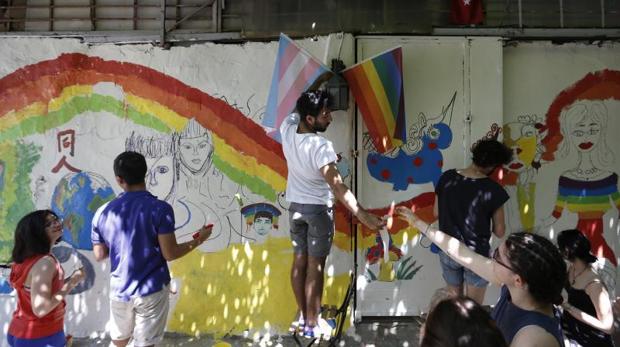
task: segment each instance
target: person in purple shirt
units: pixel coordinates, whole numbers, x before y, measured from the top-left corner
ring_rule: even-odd
[[[124,191],[118,197],[99,208],[93,219],[91,236],[94,254],[97,261],[102,261],[109,257],[111,265],[110,294],[111,321],[110,334],[115,346],[126,346],[132,337],[134,346],[152,346],[161,341],[163,337],[169,305],[168,286],[170,282],[170,275],[167,262],[180,258],[194,249],[208,239],[211,233],[211,226],[204,226],[195,235],[193,240],[178,245],[174,232],[175,222],[173,208],[166,202],[158,199],[146,190],[145,180],[147,165],[144,156],[136,152],[126,151],[115,157],[113,169],[117,182]]]

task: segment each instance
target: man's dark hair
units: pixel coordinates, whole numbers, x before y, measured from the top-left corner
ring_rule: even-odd
[[[255,213],[254,220],[255,220],[259,218],[269,218],[273,223],[273,214],[267,211],[259,211]]]
[[[512,159],[512,150],[504,144],[496,140],[488,139],[484,139],[477,143],[472,150],[473,157],[472,160],[475,165],[481,168],[488,168],[508,164]]]
[[[145,178],[147,171],[147,166],[146,161],[143,155],[139,153],[130,151],[127,151],[120,154],[115,158],[113,167],[115,175],[122,178],[128,185],[133,185],[143,183],[145,182]]]
[[[420,344],[421,347],[502,347],[507,345],[502,334],[493,321],[487,311],[470,298],[464,297],[454,297],[456,298],[447,299],[437,304],[429,314],[424,327],[422,340]]]
[[[50,252],[52,244],[45,230],[47,221],[46,220],[48,215],[54,216],[54,218],[58,218],[56,214],[50,210],[38,210],[32,212],[21,218],[16,227],[14,237],[14,244],[12,252],[12,261],[16,263],[22,263],[27,259],[33,256],[47,254]]]
[[[591,253],[591,246],[590,242],[585,235],[576,229],[569,229],[560,232],[557,239],[558,247],[566,259],[572,262],[579,259],[587,264],[596,262],[597,258]]]
[[[298,98],[296,105],[296,109],[299,114],[301,119],[305,119],[305,116],[309,115],[316,118],[324,107],[330,108],[332,106],[332,102],[333,98],[331,96],[327,91],[322,90],[306,91]]]
[[[510,266],[527,284],[528,291],[536,302],[543,304],[560,304],[562,301],[561,293],[567,277],[566,269],[566,265],[558,248],[549,240],[542,236],[526,232],[518,232],[510,235],[505,241],[506,255],[509,261]]]

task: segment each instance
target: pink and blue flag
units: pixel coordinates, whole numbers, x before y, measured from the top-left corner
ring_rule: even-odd
[[[331,73],[330,69],[325,66],[307,52],[297,45],[287,36],[280,33],[278,52],[269,94],[265,115],[262,121],[262,125],[268,127],[276,129],[275,133],[278,133],[278,128],[287,115],[293,111],[297,100],[301,94],[315,85],[318,81],[322,81],[323,77]]]

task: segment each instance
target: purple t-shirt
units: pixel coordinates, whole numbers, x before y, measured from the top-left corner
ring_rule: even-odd
[[[142,297],[159,291],[171,281],[167,263],[162,254],[158,240],[158,234],[174,233],[175,222],[173,209],[167,202],[159,200],[147,191],[123,192],[115,199],[100,207],[93,218],[91,237],[93,244],[104,244],[108,247],[111,265],[110,298],[122,301],[128,301],[133,297]]]

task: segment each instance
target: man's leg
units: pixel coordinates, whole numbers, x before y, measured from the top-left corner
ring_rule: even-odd
[[[169,309],[169,287],[165,285],[162,290],[143,297],[135,298],[135,311],[134,346],[139,347],[151,347],[159,344],[163,340]]]
[[[326,257],[320,257],[308,256],[308,262],[305,286],[306,300],[306,311],[307,315],[304,316],[306,320],[306,325],[312,327],[317,325],[318,321],[318,315],[320,311],[323,290],[324,276],[324,269]]]
[[[305,290],[307,273],[308,258],[307,254],[303,253],[295,253],[291,270],[291,283],[297,304],[298,308],[304,319],[307,319],[306,298],[306,288]]]
[[[111,319],[110,336],[113,344],[118,347],[125,347],[128,343],[133,333],[135,317],[133,311],[133,302],[123,302],[114,300],[110,300],[110,321]]]

